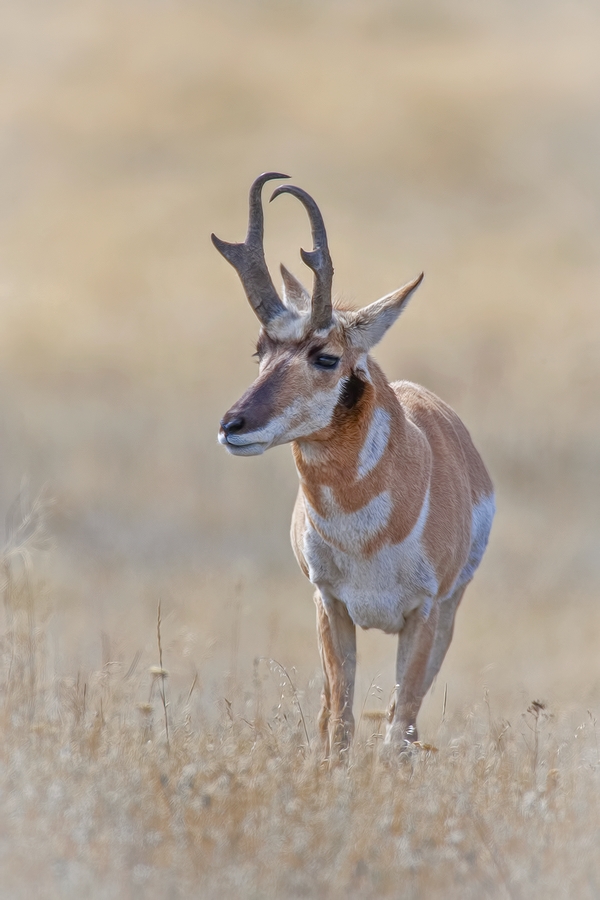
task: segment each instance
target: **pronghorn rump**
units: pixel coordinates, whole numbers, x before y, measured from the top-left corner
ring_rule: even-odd
[[[223,418],[218,439],[233,455],[255,455],[279,444],[291,442],[300,485],[292,522],[292,545],[302,570],[316,588],[317,627],[324,679],[320,725],[326,751],[333,760],[348,748],[354,726],[352,711],[356,657],[356,625],[398,634],[395,694],[386,741],[400,745],[417,739],[416,718],[424,696],[440,668],[452,636],[455,614],[465,589],[483,557],[494,514],[494,495],[489,475],[464,426],[455,412],[427,389],[408,382],[389,383],[369,352],[404,309],[423,276],[359,311],[335,308],[331,298],[332,267],[322,217],[313,199],[298,187],[280,186],[273,196],[288,192],[301,201],[309,213],[314,243],[313,251],[301,251],[304,262],[314,271],[313,296],[283,268],[283,302],[274,288],[264,260],[261,191],[266,181],[287,176],[267,172],[251,185],[248,236],[243,244],[227,244],[212,236],[216,247],[238,271],[248,298],[262,324],[257,350],[260,362],[259,377]]]

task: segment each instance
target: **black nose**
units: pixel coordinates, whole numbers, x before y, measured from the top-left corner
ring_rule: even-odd
[[[243,429],[245,425],[245,419],[241,416],[239,416],[228,422],[224,420],[221,423],[221,428],[223,432],[227,435],[237,433]]]

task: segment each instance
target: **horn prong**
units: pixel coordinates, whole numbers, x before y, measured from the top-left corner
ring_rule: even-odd
[[[262,204],[262,189],[267,181],[290,177],[281,173],[267,172],[257,177],[252,184],[249,193],[249,217],[246,241],[238,243],[225,242],[212,233],[211,238],[214,245],[219,252],[237,271],[250,304],[261,322],[266,327],[271,320],[277,316],[283,314],[286,310],[276,290],[268,270],[264,254],[263,240],[264,236],[264,218]]]

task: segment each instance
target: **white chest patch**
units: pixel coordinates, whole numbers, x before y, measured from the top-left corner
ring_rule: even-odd
[[[343,512],[335,501],[331,488],[326,486],[321,489],[323,507],[327,516],[321,516],[307,504],[309,517],[317,531],[321,533],[325,540],[348,552],[359,551],[388,526],[392,508],[392,499],[390,493],[386,491],[378,495],[362,508],[353,512]]]
[[[359,454],[357,475],[359,479],[363,478],[376,467],[383,455],[388,445],[391,416],[386,410],[378,407],[374,411],[365,442]]]
[[[418,520],[410,534],[399,544],[386,544],[377,552],[368,556],[361,553],[360,548],[366,543],[365,535],[372,537],[380,531],[385,512],[387,524],[391,510],[391,499],[386,491],[357,512],[327,519],[313,519],[314,511],[309,509],[303,552],[309,568],[309,578],[321,591],[325,605],[334,597],[345,604],[353,621],[362,628],[376,628],[388,633],[397,633],[402,629],[405,616],[412,610],[422,606],[425,613],[438,590],[435,573],[422,547],[422,536],[429,509],[429,495],[425,499]],[[344,526],[343,539],[338,529],[341,522]]]

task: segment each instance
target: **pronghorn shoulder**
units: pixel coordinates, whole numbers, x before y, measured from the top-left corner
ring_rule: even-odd
[[[449,452],[458,459],[462,459],[466,465],[473,502],[477,502],[482,497],[492,495],[493,488],[489,475],[466,426],[455,411],[435,394],[422,386],[408,381],[398,381],[390,384],[408,419],[418,426],[428,439],[434,456],[445,456]]]
[[[469,433],[459,416],[451,407],[435,394],[423,386],[407,381],[398,381],[391,384],[395,394],[401,405],[407,418],[429,435],[434,431],[441,435],[445,435],[448,441],[462,444],[471,442]]]
[[[421,385],[406,380],[391,382],[391,387],[406,413],[416,419],[433,414],[442,415],[458,420],[457,413],[435,394]]]

